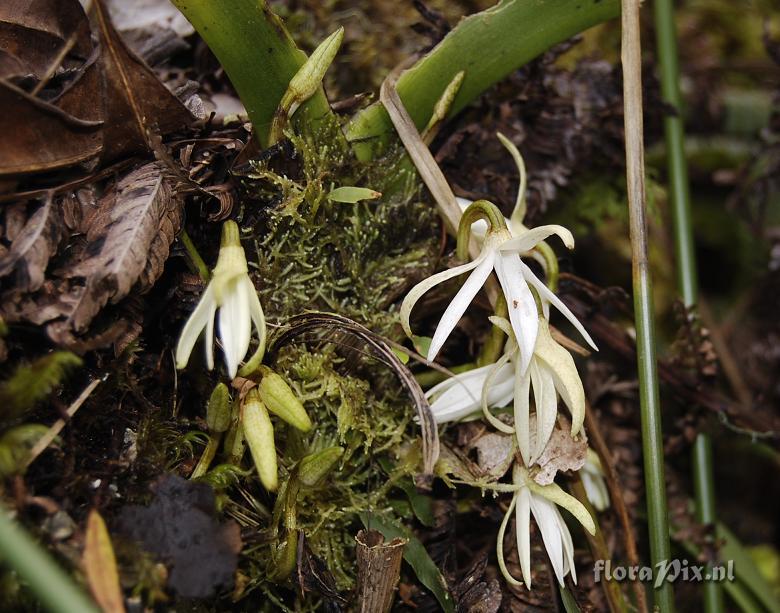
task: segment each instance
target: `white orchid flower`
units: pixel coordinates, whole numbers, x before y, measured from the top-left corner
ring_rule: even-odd
[[[438,424],[461,419],[479,411],[487,377],[494,371],[494,364],[489,364],[454,376],[438,384],[426,392],[426,397],[431,403],[431,409],[435,419]],[[512,365],[504,362],[493,375],[492,383],[487,391],[487,403],[490,408],[504,407],[511,402],[514,392],[514,369]]]
[[[554,234],[560,236],[568,247],[572,249],[574,242],[571,234],[564,226],[550,225],[534,228],[513,239],[507,229],[494,224],[484,241],[481,252],[475,260],[436,274],[416,285],[406,296],[401,307],[401,321],[407,335],[412,336],[409,319],[413,307],[423,294],[437,285],[466,272],[471,273],[443,314],[432,339],[427,356],[428,361],[433,360],[475,296],[484,284],[491,272],[495,271],[504,294],[509,313],[509,319],[520,347],[521,373],[527,370],[536,340],[539,316],[531,287],[539,294],[543,306],[549,313],[549,304],[556,306],[572,323],[589,343],[594,345],[587,333],[571,312],[535,275],[527,265],[522,262],[520,254],[531,250],[535,245]],[[472,207],[490,204],[485,201],[477,201]],[[470,225],[471,220],[463,218]]]
[[[585,507],[575,498],[565,492],[556,484],[541,486],[534,482],[525,468],[515,463],[513,470],[514,495],[499,530],[497,542],[497,554],[499,566],[502,573],[509,583],[516,586],[523,583],[531,590],[531,565],[530,518],[532,514],[542,535],[543,543],[551,562],[557,580],[563,585],[565,576],[570,573],[576,585],[573,544],[570,532],[557,507],[560,506],[568,510],[590,534],[595,534],[595,523]],[[523,581],[516,580],[509,572],[505,564],[503,547],[504,535],[513,510],[515,511],[517,548]]]
[[[588,499],[594,508],[600,512],[608,508],[610,504],[610,500],[608,490],[605,482],[603,469],[598,455],[590,448],[588,448],[586,462],[579,472]]]
[[[519,450],[524,463],[528,467],[532,466],[541,455],[550,439],[557,419],[559,396],[571,413],[571,437],[576,436],[582,428],[585,412],[585,396],[583,386],[573,359],[567,350],[555,341],[550,334],[548,321],[543,317],[539,319],[539,327],[535,346],[528,369],[523,373],[517,355],[517,344],[510,324],[506,319],[494,316],[489,319],[510,337],[504,354],[490,369],[485,378],[481,405],[485,418],[497,429],[505,433],[516,435]],[[513,392],[514,424],[510,426],[493,416],[489,409],[493,405],[486,400],[500,369],[506,369],[514,361]],[[532,441],[530,434],[530,398],[532,390],[536,415],[536,434]]]
[[[253,362],[262,358],[266,337],[265,317],[256,290],[248,274],[248,268],[245,254],[240,242],[238,226],[232,220],[223,224],[220,249],[217,264],[213,271],[213,276],[198,304],[182,330],[176,350],[176,366],[180,369],[186,366],[194,346],[202,331],[206,330],[206,356],[208,369],[213,369],[213,342],[215,313],[219,309],[219,334],[228,372],[231,378],[235,378],[240,363],[244,358],[249,348],[252,323],[259,337],[259,346],[253,358]]]

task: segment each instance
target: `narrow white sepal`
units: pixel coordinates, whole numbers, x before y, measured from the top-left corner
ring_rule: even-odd
[[[508,254],[500,253],[495,263],[496,272],[506,299],[510,322],[520,349],[521,372],[525,373],[532,356],[538,331],[538,314],[534,298],[524,278],[526,267],[517,254]]]
[[[485,250],[476,261],[477,265],[467,279],[448,306],[438,324],[430,345],[427,357],[428,361],[433,361],[446,340],[464,313],[471,302],[482,287],[492,271],[495,257],[495,250]]]
[[[213,288],[209,285],[187,321],[180,335],[175,354],[176,362],[176,367],[180,369],[185,367],[188,362],[193,348],[203,329],[210,325],[213,325],[213,320],[216,309],[216,303]]]

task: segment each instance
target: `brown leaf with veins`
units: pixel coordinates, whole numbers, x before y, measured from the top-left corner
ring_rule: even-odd
[[[35,291],[41,287],[45,278],[44,274],[50,258],[55,254],[62,235],[63,225],[58,205],[50,193],[44,203],[30,216],[22,229],[16,232],[8,253],[0,259],[0,278],[15,272],[15,288],[22,291]]]
[[[82,260],[65,272],[67,278],[84,277],[85,285],[75,288],[71,295],[73,299],[66,313],[65,327],[78,332],[83,331],[108,301],[115,303],[127,296],[133,287],[142,292],[148,290],[160,275],[171,244],[181,225],[183,202],[166,170],[157,163],[149,163],[128,174],[104,194],[95,215],[88,221],[87,241]]]

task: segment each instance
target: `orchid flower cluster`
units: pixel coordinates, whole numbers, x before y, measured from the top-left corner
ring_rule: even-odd
[[[301,402],[281,376],[262,364],[266,341],[266,328],[264,314],[256,289],[249,276],[246,256],[240,241],[238,225],[233,221],[226,221],[223,226],[219,253],[212,277],[199,302],[181,332],[176,350],[176,364],[179,369],[185,368],[200,334],[205,328],[206,362],[210,371],[213,367],[214,321],[218,316],[218,330],[228,375],[232,381],[238,375],[254,377],[242,398],[239,413],[239,427],[233,429],[230,447],[234,450],[231,454],[240,458],[244,451],[244,441],[248,444],[260,481],[267,490],[275,491],[278,485],[276,453],[273,428],[269,413],[273,413],[283,421],[303,432],[310,431],[312,423]],[[219,383],[208,406],[219,405],[223,414],[227,411],[227,387]],[[250,346],[253,325],[258,337],[258,346],[252,357],[239,370],[239,365],[245,358]],[[220,434],[228,429],[229,418],[216,420],[223,423],[218,427],[208,426],[215,433]],[[199,470],[199,475],[207,466],[207,461]]]
[[[524,226],[526,173],[522,158],[512,143],[499,134],[501,141],[518,164],[521,182],[513,216],[507,220],[494,205],[484,200],[459,202],[463,211],[458,230],[458,257],[467,260],[469,239],[473,236],[481,246],[478,256],[471,261],[436,274],[420,283],[409,292],[400,308],[401,324],[411,337],[410,316],[415,303],[431,288],[466,272],[471,273],[444,312],[432,338],[427,355],[429,362],[434,359],[473,299],[494,270],[502,291],[496,303],[497,314],[489,319],[508,336],[502,356],[495,362],[463,373],[434,386],[426,394],[437,422],[442,423],[481,414],[489,423],[502,432],[513,435],[520,459],[515,461],[512,473],[512,485],[496,484],[496,491],[513,491],[513,497],[498,536],[498,559],[503,574],[512,585],[521,584],[507,571],[503,554],[504,532],[513,509],[516,513],[517,544],[523,581],[530,590],[530,514],[534,515],[557,579],[561,584],[569,572],[576,584],[571,535],[558,510],[559,505],[570,511],[591,534],[596,530],[593,519],[583,505],[555,484],[539,485],[533,479],[533,468],[546,448],[558,420],[558,401],[559,397],[571,414],[571,437],[577,437],[582,430],[585,412],[585,393],[573,359],[569,352],[552,337],[549,324],[550,306],[555,307],[574,327],[593,349],[597,349],[591,337],[569,309],[522,259],[531,257],[540,261],[550,277],[557,271],[557,260],[544,240],[556,234],[570,250],[574,245],[573,235],[561,225],[548,225],[530,229]],[[505,406],[513,400],[513,425],[508,424],[492,414],[491,410]],[[585,476],[594,485],[589,489],[603,494],[603,482],[598,486],[598,471]],[[531,393],[535,410],[535,419],[531,420]]]

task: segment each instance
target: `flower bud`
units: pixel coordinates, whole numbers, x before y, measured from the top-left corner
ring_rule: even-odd
[[[243,433],[249,448],[261,482],[268,491],[275,491],[278,485],[277,464],[273,427],[267,411],[256,390],[252,388],[246,397],[242,409],[242,419]]]
[[[231,405],[228,387],[223,383],[219,383],[214,389],[209,399],[207,406],[207,414],[206,419],[208,427],[211,432],[220,433],[225,432],[230,425],[231,415]]]
[[[306,432],[311,429],[312,423],[302,404],[285,380],[279,374],[264,368],[268,374],[264,374],[262,380],[257,388],[260,399],[265,405],[269,411],[299,430]]]
[[[344,451],[343,447],[333,446],[308,455],[301,460],[299,465],[298,474],[299,479],[302,485],[310,487],[314,487],[321,484],[327,475],[333,468],[336,463],[341,457]]]
[[[299,105],[313,95],[320,86],[327,70],[335,57],[343,39],[344,30],[342,26],[325,39],[314,51],[293,77],[290,82],[280,105],[291,115],[295,112]]]

